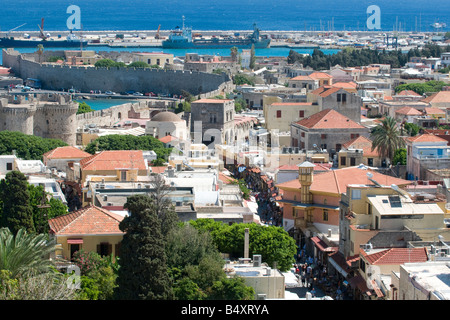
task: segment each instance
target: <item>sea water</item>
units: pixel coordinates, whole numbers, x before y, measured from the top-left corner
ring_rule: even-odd
[[[69,5],[76,5],[80,8],[82,29],[89,31],[112,30],[156,30],[160,24],[162,30],[170,30],[182,25],[182,16],[186,17],[186,24],[196,30],[251,30],[254,22],[262,30],[305,30],[326,31],[333,30],[364,31],[369,14],[366,9],[371,5],[377,5],[380,9],[381,30],[388,31],[397,30],[408,31],[433,31],[431,24],[437,22],[446,23],[447,27],[440,31],[450,30],[450,0],[432,0],[428,1],[418,0],[291,0],[171,0],[107,0],[20,0],[4,1],[0,13],[0,30],[4,32],[20,26],[16,31],[39,31],[41,18],[45,18],[44,31],[67,30],[67,20],[71,14],[66,12]]]

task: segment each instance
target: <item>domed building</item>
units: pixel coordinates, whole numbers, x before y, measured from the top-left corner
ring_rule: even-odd
[[[187,128],[186,121],[182,119],[176,114],[172,112],[167,111],[163,111],[158,113],[149,120],[146,125],[146,135],[150,135],[158,139],[168,136],[175,137],[180,140],[186,140],[188,137],[188,132]]]

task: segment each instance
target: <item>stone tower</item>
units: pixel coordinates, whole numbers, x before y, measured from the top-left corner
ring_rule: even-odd
[[[19,131],[26,134],[31,135],[33,134],[33,119],[36,112],[36,106],[33,104],[23,104],[17,103],[9,104],[7,98],[2,98],[0,101],[0,130]]]

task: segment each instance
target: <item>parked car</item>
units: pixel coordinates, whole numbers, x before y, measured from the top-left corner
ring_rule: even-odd
[[[134,94],[133,92],[133,95],[138,96],[143,96],[143,94],[139,92],[135,92]]]
[[[106,91],[105,94],[110,95],[115,95],[115,92],[110,91]]]

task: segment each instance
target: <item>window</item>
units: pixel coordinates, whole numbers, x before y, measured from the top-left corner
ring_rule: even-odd
[[[7,163],[6,166],[6,170],[10,171],[13,170],[12,165],[12,163]]]
[[[373,166],[373,158],[368,158],[368,166]]]
[[[304,110],[300,110],[299,113],[299,117],[304,117]]]
[[[341,102],[341,94],[337,94],[337,102]]]
[[[101,243],[98,245],[97,246],[97,253],[102,256],[107,256],[111,254],[112,252],[112,245],[108,244],[110,243],[104,242],[106,243]]]
[[[305,137],[305,133],[303,132],[301,132],[301,137]]]
[[[357,189],[355,189],[351,191],[351,199],[353,200],[357,200],[361,199],[361,190]]]
[[[356,164],[356,158],[352,157],[350,159],[350,166],[355,166]]]
[[[325,134],[321,134],[321,139],[326,139],[327,137],[327,135]]]
[[[341,150],[342,146],[341,144],[336,144],[336,152],[339,152]]]
[[[127,172],[125,171],[121,171],[121,181],[126,181],[127,176]]]
[[[343,155],[340,159],[341,161],[341,165],[344,166],[346,165],[346,157],[343,157]]]
[[[342,94],[342,102],[345,103],[346,101],[346,94],[344,94],[346,93]]]
[[[277,110],[276,115],[277,118],[281,118],[281,110]]]
[[[323,209],[323,221],[328,221],[328,209]]]
[[[351,134],[351,139],[358,138],[359,136],[359,134]]]

